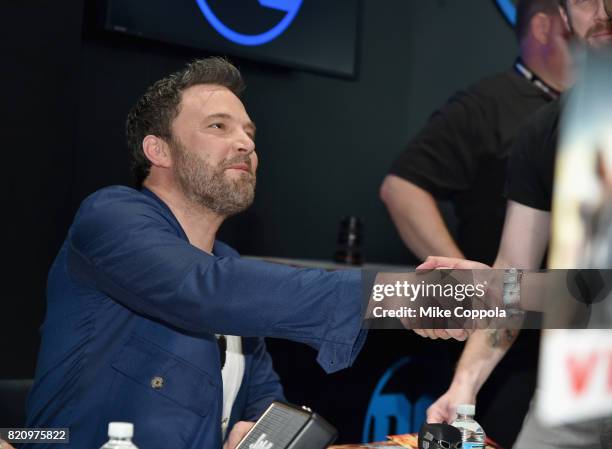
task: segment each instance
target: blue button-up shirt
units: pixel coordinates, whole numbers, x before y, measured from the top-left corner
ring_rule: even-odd
[[[69,427],[71,434],[69,448],[94,449],[105,443],[108,421],[126,421],[135,423],[135,443],[143,449],[180,448],[212,449],[221,447],[222,386],[220,356],[215,334],[244,336],[245,375],[232,411],[232,421],[255,420],[272,401],[284,397],[262,337],[277,337],[302,342],[318,349],[318,361],[328,373],[351,365],[366,337],[361,328],[362,309],[360,272],[356,271],[328,272],[323,270],[295,268],[243,259],[231,248],[217,240],[211,255],[191,245],[171,210],[149,190],[138,191],[125,187],[110,187],[94,193],[83,202],[48,276],[47,309],[34,386],[28,399],[28,427]],[[44,444],[21,447],[44,449]]]

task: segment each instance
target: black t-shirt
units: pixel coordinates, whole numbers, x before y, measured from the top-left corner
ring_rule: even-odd
[[[545,211],[551,211],[554,172],[558,135],[558,129],[561,106],[560,101],[554,101],[534,114],[521,131],[512,149],[508,164],[506,194],[507,198],[521,204]]]
[[[405,179],[428,191],[437,199],[451,199],[454,203],[458,220],[457,243],[467,258],[490,264],[494,261],[498,248],[505,215],[506,202],[503,196],[506,177],[507,156],[519,129],[530,115],[549,102],[551,98],[512,69],[483,80],[451,97],[445,105],[431,116],[426,125],[393,164],[390,173]]]

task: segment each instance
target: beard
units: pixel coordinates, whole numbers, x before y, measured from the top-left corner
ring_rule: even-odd
[[[593,39],[593,37],[597,34],[605,32],[610,33],[612,30],[612,20],[607,20],[605,21],[599,22],[588,30],[586,34],[586,40],[591,43],[595,47],[607,47],[610,45],[608,39],[597,40],[597,38]]]
[[[171,145],[175,161],[175,173],[181,188],[189,201],[204,207],[220,216],[227,218],[245,210],[253,203],[256,181],[255,173],[243,173],[236,179],[228,179],[225,173],[226,169],[236,163],[246,163],[251,171],[251,161],[248,154],[242,155],[227,159],[217,167],[211,165],[186,148],[179,142],[174,139]]]

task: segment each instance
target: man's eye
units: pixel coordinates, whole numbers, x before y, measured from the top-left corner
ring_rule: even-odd
[[[212,128],[223,129],[224,127],[225,126],[221,123],[214,123],[209,126]]]

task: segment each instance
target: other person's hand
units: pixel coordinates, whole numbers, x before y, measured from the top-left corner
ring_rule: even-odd
[[[479,275],[484,275],[487,280],[490,276],[491,280],[498,274],[491,270],[489,275],[487,273],[492,267],[482,263],[465,259],[439,256],[429,256],[422,264],[417,267],[417,271],[422,271],[438,269],[455,270],[487,270],[487,272],[479,271]],[[425,338],[436,339],[452,339],[464,341],[477,329],[473,328],[471,329],[414,329],[414,332]],[[494,296],[500,296],[489,294],[489,297]]]
[[[492,270],[488,265],[470,260],[452,257],[430,256],[415,269],[426,273],[432,270],[461,270],[456,272],[452,272],[452,276],[462,283],[482,284],[487,285],[486,293],[479,302],[477,297],[472,297],[472,307],[477,310],[485,310],[497,307],[504,307],[502,295],[503,270]],[[446,340],[453,338],[460,341],[464,341],[478,328],[498,327],[502,325],[491,319],[481,319],[477,320],[465,320],[463,329],[414,329],[415,333],[425,338],[436,339],[440,338]],[[506,318],[501,318],[504,324],[508,325]]]
[[[440,423],[445,422],[451,424],[456,418],[456,410],[458,405],[463,404],[475,404],[475,396],[469,392],[464,388],[456,387],[452,387],[433,403],[427,410],[427,423]]]
[[[0,449],[16,449],[13,446],[3,440],[0,440]]]
[[[230,433],[222,449],[234,449],[246,434],[248,433],[255,423],[254,422],[240,421],[235,424]]]
[[[465,259],[439,256],[429,256],[422,264],[416,267],[416,270],[447,269],[464,269],[477,270],[490,269],[491,267],[485,264],[478,262]]]
[[[445,339],[443,340],[454,339],[460,341],[464,341],[473,333],[474,329],[412,329],[418,335],[425,338],[436,339]]]

